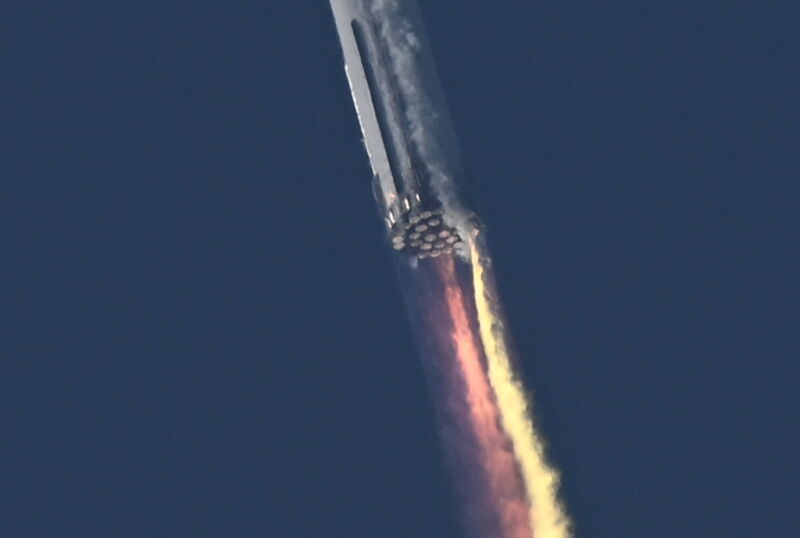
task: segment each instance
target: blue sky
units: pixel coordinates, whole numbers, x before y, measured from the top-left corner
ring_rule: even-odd
[[[3,156],[0,171],[2,301],[0,351],[0,458],[6,502],[0,508],[0,535],[12,537],[81,536],[459,536],[457,513],[433,410],[369,187],[369,169],[347,89],[332,17],[325,2],[242,2],[233,7],[201,2],[116,4],[83,2],[7,6],[4,10]],[[507,314],[552,460],[563,472],[563,495],[580,536],[791,536],[800,525],[794,505],[799,333],[797,140],[798,44],[791,9],[745,3],[493,3],[466,1],[422,6],[431,42],[465,157],[473,200],[487,225]]]

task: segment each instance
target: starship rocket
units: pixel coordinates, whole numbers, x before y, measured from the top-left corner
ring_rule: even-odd
[[[454,134],[416,2],[405,0],[330,0],[344,56],[346,72],[373,174],[373,192],[394,249],[415,259],[434,258],[444,254],[464,252],[468,221],[474,217],[459,189],[459,176],[463,175]]]
[[[442,401],[441,416],[461,471],[458,482],[463,491],[466,527],[471,536],[515,538],[569,538],[571,525],[557,496],[559,474],[546,460],[543,442],[533,425],[530,399],[515,372],[483,227],[462,193],[464,174],[454,133],[419,11],[415,0],[330,0],[344,57],[345,69],[372,171],[373,192],[392,247],[406,263],[396,264],[422,355],[436,386],[436,397]]]

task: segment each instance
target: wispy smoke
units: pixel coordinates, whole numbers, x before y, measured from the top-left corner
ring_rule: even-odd
[[[375,0],[369,3],[370,10],[375,20],[380,22],[379,30],[382,41],[386,43],[390,70],[402,94],[404,105],[401,118],[431,181],[432,187],[444,206],[446,219],[453,221],[448,223],[463,232],[467,231],[471,214],[461,203],[459,195],[454,190],[462,170],[458,146],[448,115],[446,102],[441,94],[435,67],[430,60],[431,54],[420,54],[423,49],[430,47],[423,35],[414,32],[413,27],[423,28],[415,3],[401,0]],[[417,19],[412,22],[409,17]]]

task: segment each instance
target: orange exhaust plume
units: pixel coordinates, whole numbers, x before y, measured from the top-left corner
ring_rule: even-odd
[[[469,414],[468,418],[478,445],[480,461],[488,481],[488,497],[498,518],[501,529],[501,536],[509,538],[533,538],[528,502],[521,476],[511,445],[501,428],[501,419],[482,360],[481,345],[469,318],[467,306],[461,286],[456,277],[453,257],[439,259],[438,264],[445,289],[446,306],[452,327],[451,337],[454,345],[457,364],[464,383]]]

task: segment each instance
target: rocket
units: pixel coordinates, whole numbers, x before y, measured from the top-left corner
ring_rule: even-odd
[[[459,186],[459,179],[463,175],[454,134],[418,8],[413,0],[330,0],[344,57],[346,73],[373,175],[373,192],[393,248],[400,253],[418,260],[465,251],[466,224],[474,215],[465,202]]]
[[[345,69],[373,176],[373,192],[391,244],[403,262],[396,264],[404,281],[404,291],[421,347],[430,363],[443,404],[441,416],[453,437],[458,459],[469,471],[458,477],[468,508],[468,532],[481,536],[569,538],[571,525],[557,496],[559,473],[546,461],[544,445],[532,422],[529,398],[515,373],[482,224],[466,200],[462,187],[465,177],[454,133],[416,0],[329,0],[344,57]]]

